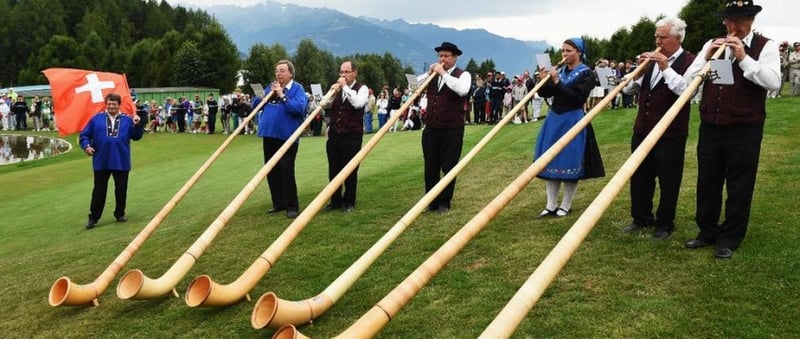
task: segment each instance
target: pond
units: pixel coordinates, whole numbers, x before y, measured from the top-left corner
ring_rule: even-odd
[[[32,135],[22,135],[0,134],[0,165],[4,165],[26,161],[30,161],[59,155],[69,151],[71,148],[71,144],[63,139]]]

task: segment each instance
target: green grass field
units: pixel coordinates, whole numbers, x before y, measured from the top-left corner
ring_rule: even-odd
[[[81,285],[93,282],[220,144],[226,136],[155,134],[134,143],[134,167],[129,181],[128,223],[113,223],[113,192],[99,226],[90,231],[84,229],[92,184],[91,162],[78,148],[55,158],[0,167],[0,285],[0,337],[268,337],[272,330],[253,330],[249,319],[255,299],[270,290],[286,300],[302,300],[319,294],[406,213],[424,195],[419,131],[388,134],[362,164],[359,174],[358,203],[353,213],[319,213],[250,293],[253,299],[220,309],[188,308],[183,300],[167,297],[145,301],[118,300],[115,290],[119,276],[137,267],[153,278],[161,276],[217,217],[262,165],[261,139],[250,136],[239,136],[125,267],[99,299],[99,307],[50,307],[46,297],[55,279],[66,275]],[[800,98],[769,99],[759,173],[747,238],[732,260],[715,260],[712,248],[689,251],[682,244],[696,235],[694,220],[696,167],[697,115],[694,111],[675,233],[665,242],[652,241],[648,234],[624,235],[619,230],[630,222],[628,187],[620,193],[590,234],[516,331],[515,337],[694,337],[781,338],[800,337],[797,320],[800,316],[800,228],[797,195],[800,189],[800,126],[796,121]],[[608,176],[580,183],[572,214],[564,218],[536,219],[545,202],[544,183],[535,179],[386,326],[379,336],[393,338],[475,338],[488,325],[629,156],[629,141],[635,110],[607,110],[593,122]],[[331,337],[341,332],[379,301],[476,214],[530,164],[538,124],[508,125],[459,176],[451,213],[421,215],[330,311],[300,331],[312,337]],[[208,274],[223,285],[236,280],[291,222],[283,216],[263,214],[270,207],[266,185],[260,185],[176,288],[182,294],[197,275]],[[300,203],[305,207],[328,183],[323,137],[303,137],[296,166]],[[467,126],[464,153],[490,130],[490,126]],[[66,138],[75,145],[75,135]]]

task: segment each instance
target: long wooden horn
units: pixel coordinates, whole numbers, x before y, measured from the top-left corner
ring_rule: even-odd
[[[605,211],[664,133],[685,104],[693,95],[703,81],[703,76],[710,70],[710,61],[695,75],[693,80],[642,142],[575,223],[562,238],[498,315],[483,332],[479,338],[506,338],[510,336],[577,249]],[[717,59],[725,49],[723,44],[710,59]]]
[[[358,320],[338,336],[338,338],[372,338],[411,300],[431,279],[515,197],[543,170],[545,166],[557,156],[590,122],[622,89],[632,79],[641,71],[640,67],[629,75],[618,85],[597,105],[572,127],[475,216],[392,291]],[[292,325],[285,325],[276,332],[274,338],[300,338],[305,337]]]
[[[48,299],[51,306],[57,306],[66,305],[70,306],[83,305],[92,302],[95,306],[99,305],[97,298],[103,293],[114,278],[143,244],[184,197],[187,193],[204,174],[211,165],[241,131],[245,127],[239,126],[218,148],[166,204],[112,263],[95,281],[87,285],[74,284],[68,277],[63,276],[56,280],[50,290]],[[244,125],[260,110],[264,102],[274,94],[270,92],[266,97],[253,111],[246,119]]]
[[[407,228],[441,192],[497,134],[527,103],[544,84],[549,79],[549,75],[539,81],[533,89],[502,119],[427,193],[379,240],[320,294],[315,297],[300,301],[288,301],[281,299],[273,292],[266,293],[260,297],[251,314],[251,325],[258,330],[265,327],[276,328],[289,324],[298,325],[309,323],[326,312],[329,308],[341,298],[344,294],[363,274],[374,262]]]
[[[221,285],[215,282],[207,275],[201,275],[191,282],[185,295],[185,302],[191,307],[217,307],[230,305],[242,299],[269,270],[292,242],[341,185],[344,181],[357,167],[387,132],[397,119],[425,89],[434,77],[430,75],[408,100],[362,148],[345,166],[272,244],[242,275],[233,282],[227,285]]]
[[[149,299],[163,296],[171,290],[176,297],[179,297],[174,287],[187,273],[196,261],[242,205],[250,196],[300,135],[321,110],[324,102],[330,99],[336,91],[332,89],[326,94],[321,103],[290,136],[278,150],[256,174],[195,242],[173,265],[170,269],[159,278],[151,279],[138,269],[131,270],[122,277],[117,287],[117,296],[122,299]],[[247,120],[236,129],[240,131],[247,124]],[[254,110],[246,119],[251,119],[258,110]],[[261,103],[267,102],[268,96]]]

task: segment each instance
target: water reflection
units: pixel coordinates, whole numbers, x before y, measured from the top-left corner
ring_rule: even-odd
[[[0,165],[10,164],[25,161],[30,161],[62,154],[70,150],[71,146],[68,142],[62,139],[58,139],[41,136],[25,135],[16,135],[0,134]]]

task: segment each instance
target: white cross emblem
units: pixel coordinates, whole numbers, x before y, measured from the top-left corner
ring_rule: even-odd
[[[75,88],[76,95],[85,92],[90,92],[92,101],[94,103],[100,103],[104,101],[102,90],[111,88],[112,89],[116,87],[113,81],[100,81],[96,73],[90,73],[85,76],[87,82],[85,85]]]

